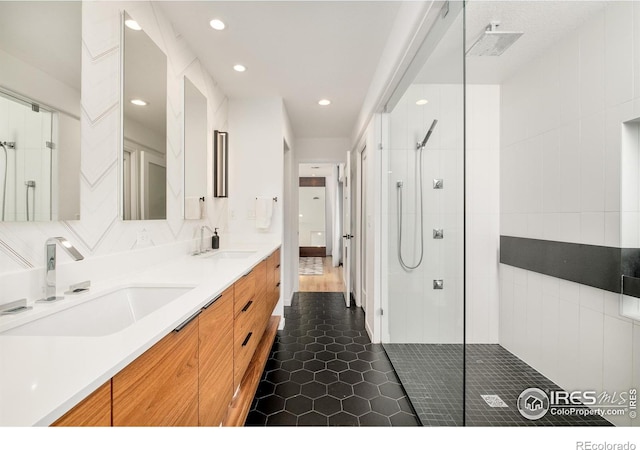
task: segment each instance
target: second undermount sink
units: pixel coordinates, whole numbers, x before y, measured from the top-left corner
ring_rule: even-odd
[[[158,286],[128,286],[115,289],[68,308],[1,333],[5,335],[24,336],[104,336],[118,332],[133,324],[149,314],[166,305],[192,289],[192,287]]]
[[[221,250],[215,252],[203,255],[207,258],[212,259],[242,259],[247,258],[251,256],[257,252],[253,250]]]

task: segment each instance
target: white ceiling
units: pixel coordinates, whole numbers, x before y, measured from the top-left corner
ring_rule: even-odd
[[[81,1],[0,1],[0,49],[40,69],[71,87],[80,90],[81,57]]]
[[[478,84],[498,84],[507,79],[526,64],[554,45],[595,13],[603,8],[606,2],[598,1],[494,1],[472,0],[466,4],[466,48],[470,47],[482,33],[490,22],[496,20],[502,22],[498,30],[524,32],[522,36],[500,56],[471,56],[466,58],[466,69],[467,83]],[[461,82],[461,17],[458,17],[438,46],[416,79],[416,83],[451,82]]]
[[[282,96],[291,120],[294,134],[298,138],[350,137],[401,2],[395,1],[233,1],[219,2],[189,1],[171,1],[158,3],[172,22],[176,32],[181,34],[223,90],[231,98],[263,96]],[[222,32],[213,31],[208,22],[214,18],[222,19],[228,27]],[[330,106],[322,108],[316,102],[324,97],[333,101]],[[239,63],[247,67],[247,72],[239,73],[232,70],[232,66]]]

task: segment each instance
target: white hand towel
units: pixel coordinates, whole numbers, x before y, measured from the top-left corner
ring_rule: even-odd
[[[198,220],[202,218],[201,202],[199,197],[185,197],[185,220]]]
[[[270,227],[273,210],[273,199],[266,197],[257,197],[256,200],[256,227],[259,229],[267,229]]]

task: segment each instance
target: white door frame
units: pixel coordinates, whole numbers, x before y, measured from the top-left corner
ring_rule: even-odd
[[[359,152],[357,160],[358,172],[356,216],[357,228],[357,232],[356,239],[358,250],[356,257],[356,271],[357,275],[356,296],[358,306],[361,306],[366,313],[367,309],[366,268],[367,270],[366,257],[367,244],[366,242],[367,236],[366,227],[367,223],[366,214],[366,193],[367,187],[366,185],[367,179],[366,159],[368,156],[365,145]]]
[[[351,236],[351,197],[350,193],[351,189],[351,175],[350,171],[351,165],[351,151],[347,151],[346,160],[344,167],[343,178],[343,230],[342,228],[343,266],[344,298],[346,306],[350,307],[351,281],[351,259],[352,255]]]

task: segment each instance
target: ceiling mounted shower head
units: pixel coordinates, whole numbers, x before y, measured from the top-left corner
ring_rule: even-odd
[[[499,56],[505,51],[518,39],[523,35],[523,32],[509,32],[497,31],[500,22],[494,21],[487,26],[485,30],[466,52],[466,56]]]

